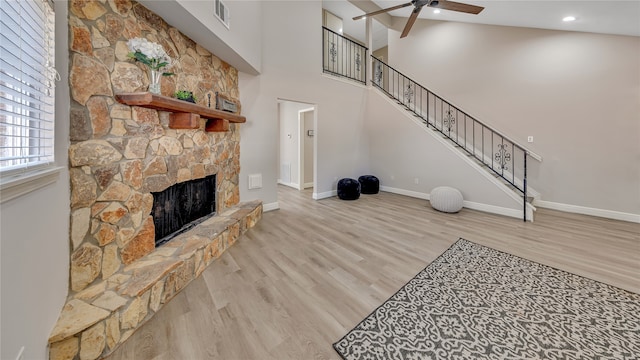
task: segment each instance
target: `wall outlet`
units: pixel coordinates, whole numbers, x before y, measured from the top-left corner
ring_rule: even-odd
[[[414,182],[415,184],[419,184],[419,178],[414,178]]]
[[[527,138],[527,142],[529,143],[533,143],[534,139],[533,136],[528,136]]]

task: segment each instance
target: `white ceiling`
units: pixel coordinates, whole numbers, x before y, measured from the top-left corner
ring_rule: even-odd
[[[432,9],[427,7],[423,8],[419,18],[474,23],[572,31],[623,35],[640,36],[640,0],[601,0],[597,1],[571,0],[458,0],[456,1],[486,7],[479,15],[473,15],[443,10],[438,14],[434,14]],[[352,17],[365,13],[347,0],[323,0],[323,7],[343,19],[343,32],[364,42],[365,38],[365,20],[352,21]],[[387,39],[385,27],[374,20],[374,50],[386,45]],[[409,6],[388,13],[393,16],[394,23],[398,21],[403,22],[411,13],[413,6]],[[408,2],[408,0],[372,0],[379,8],[386,8]],[[577,17],[574,22],[563,22],[562,18],[569,15]]]

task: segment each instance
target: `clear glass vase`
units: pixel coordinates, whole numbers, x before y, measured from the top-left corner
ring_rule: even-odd
[[[148,91],[154,94],[160,94],[161,90],[160,81],[162,74],[159,70],[150,69],[150,82],[149,86]]]

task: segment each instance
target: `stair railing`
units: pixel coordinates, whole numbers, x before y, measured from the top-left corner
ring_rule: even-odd
[[[520,146],[497,131],[481,122],[428,89],[422,86],[374,56],[371,56],[373,61],[372,84],[390,97],[394,99],[417,117],[427,126],[432,128],[453,142],[465,152],[476,159],[523,196],[523,220],[527,221],[527,156],[531,155],[529,151]]]
[[[325,27],[322,27],[323,33],[323,72],[353,80],[365,84],[367,76],[367,47],[351,40]]]

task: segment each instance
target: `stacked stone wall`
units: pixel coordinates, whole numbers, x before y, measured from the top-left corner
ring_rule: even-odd
[[[113,94],[146,91],[149,81],[147,66],[128,58],[127,40],[136,37],[143,37],[160,44],[174,61],[169,70],[176,75],[161,78],[161,93],[169,97],[177,90],[191,90],[200,105],[209,106],[209,94],[215,107],[215,91],[237,101],[239,96],[237,70],[224,62],[138,3],[127,0],[74,0],[69,2],[70,52],[71,125],[69,154],[71,186],[71,266],[70,287],[72,292],[81,291],[97,280],[108,278],[122,267],[153,251],[155,232],[150,214],[153,201],[152,192],[160,191],[176,183],[217,174],[217,202],[221,211],[239,201],[238,181],[239,167],[239,125],[232,124],[227,133],[206,133],[202,124],[199,130],[176,130],[168,128],[168,113],[145,108],[118,104]]]
[[[169,70],[176,75],[161,78],[161,94],[169,97],[177,90],[193,91],[199,105],[214,106],[216,92],[239,103],[238,76],[237,70],[194,42],[137,2],[126,0],[70,0],[69,5],[70,53],[70,135],[69,162],[71,188],[70,271],[69,296],[50,338],[50,359],[94,359],[104,357],[120,344],[217,258],[262,216],[261,202],[239,204],[238,186],[240,141],[238,124],[230,124],[229,132],[206,133],[203,119],[198,129],[178,130],[168,128],[169,113],[121,104],[115,100],[115,94],[146,91],[150,81],[147,66],[129,60],[126,42],[131,38],[142,37],[161,44],[174,62]],[[201,178],[217,173],[216,203],[218,215],[156,249],[154,225],[151,214],[153,194],[179,182]]]

